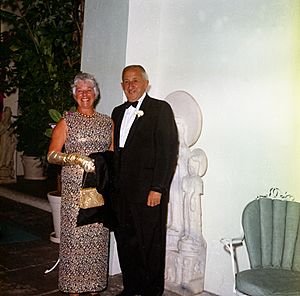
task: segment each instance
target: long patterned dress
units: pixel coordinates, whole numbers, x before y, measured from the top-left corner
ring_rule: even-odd
[[[105,289],[107,285],[108,261],[109,230],[101,224],[97,223],[76,227],[77,216],[79,209],[79,190],[82,184],[83,170],[79,165],[69,165],[62,168],[62,188],[61,219],[60,256],[59,275],[59,289],[64,292],[72,293],[95,292]],[[90,117],[85,116],[77,112],[64,114],[64,116],[67,126],[67,137],[65,145],[65,153],[77,153],[88,156],[90,153],[103,151],[107,150],[111,142],[112,121],[107,115],[96,113]]]

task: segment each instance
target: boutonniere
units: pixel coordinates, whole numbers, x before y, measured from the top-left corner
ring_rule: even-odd
[[[144,115],[144,114],[143,110],[137,110],[135,113],[135,114],[138,118]]]

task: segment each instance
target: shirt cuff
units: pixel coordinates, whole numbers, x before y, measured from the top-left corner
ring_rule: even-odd
[[[151,187],[151,191],[153,191],[158,192],[162,194],[163,192],[162,188],[160,187]]]

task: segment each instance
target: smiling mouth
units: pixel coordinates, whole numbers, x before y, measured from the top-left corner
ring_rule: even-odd
[[[132,90],[128,91],[128,94],[132,95],[136,94],[136,90]]]

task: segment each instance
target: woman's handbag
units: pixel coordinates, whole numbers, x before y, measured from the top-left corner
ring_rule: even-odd
[[[81,188],[80,190],[80,194],[79,207],[83,209],[93,208],[94,207],[103,206],[105,202],[103,197],[102,194],[99,193],[96,188],[92,188],[88,187],[90,188]]]
[[[112,160],[113,152],[109,151],[93,153],[88,156],[95,160],[95,173],[88,173],[84,172],[83,179],[83,184],[80,190],[79,211],[77,218],[77,226],[81,226],[94,223],[103,223],[104,226],[110,228],[112,220],[112,213],[110,205],[109,195],[111,182],[111,164]]]

